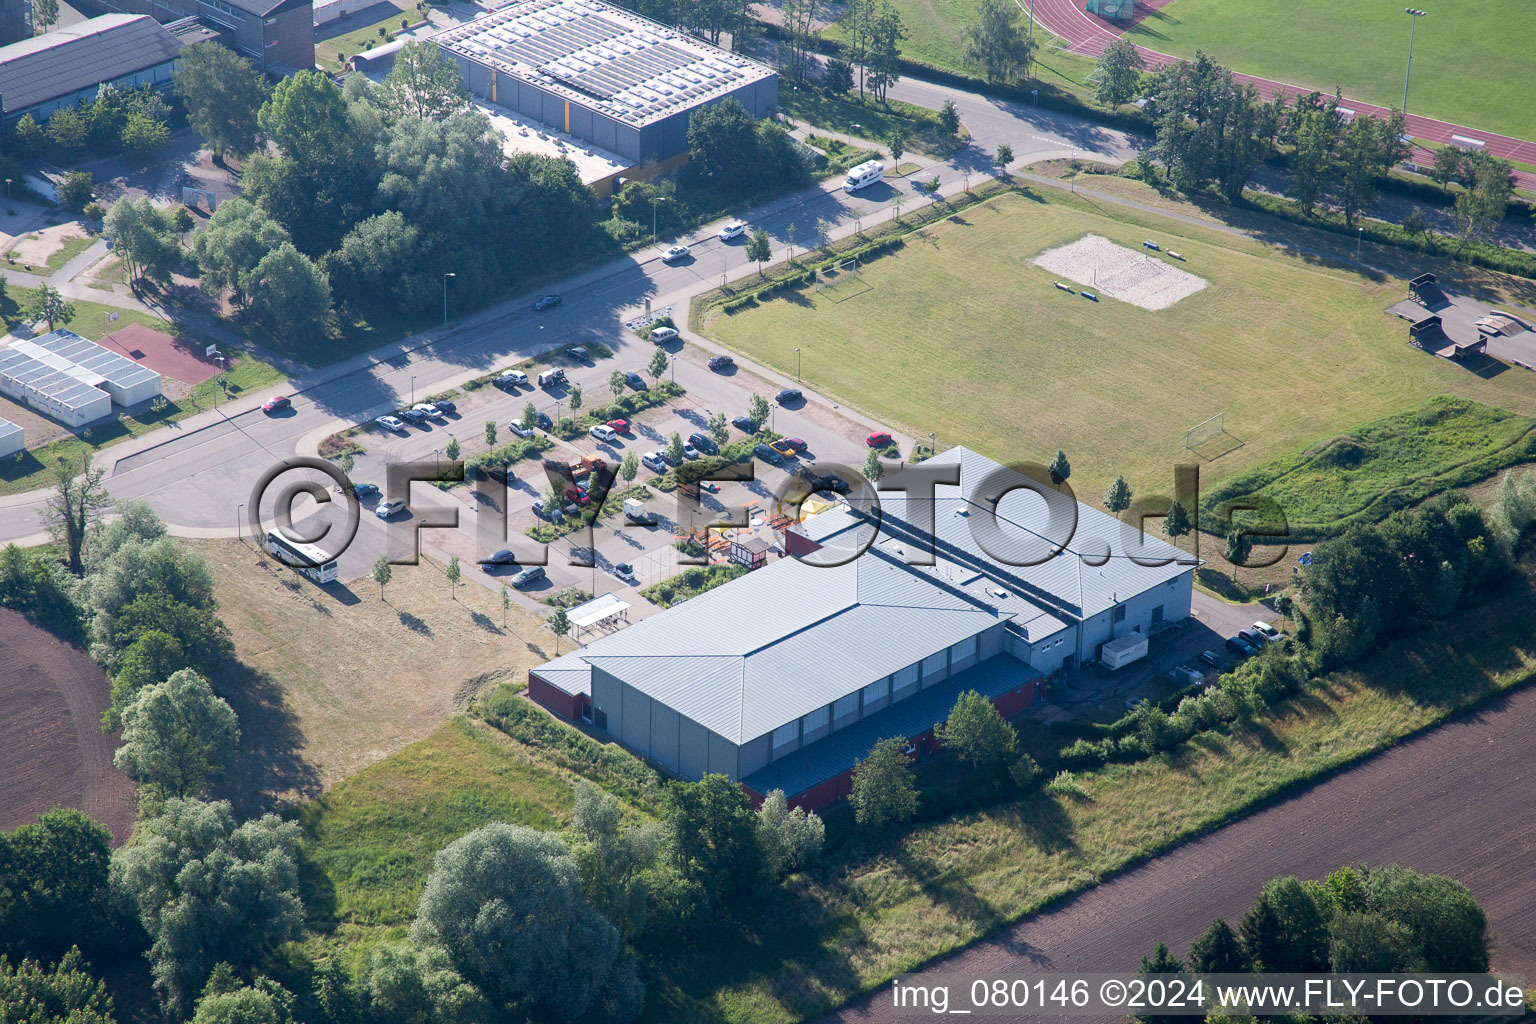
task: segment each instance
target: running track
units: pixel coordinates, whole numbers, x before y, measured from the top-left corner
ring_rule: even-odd
[[[1098,56],[1108,44],[1123,33],[1124,27],[1083,11],[1081,0],[1034,0],[1035,19],[1067,43],[1069,51],[1090,56]],[[1409,113],[1406,119],[1407,135],[1444,144],[1450,143],[1452,134],[1483,141],[1487,152],[1503,158],[1528,164],[1536,164],[1536,143],[1454,124]],[[1263,99],[1268,100],[1279,93],[1289,97],[1308,94],[1314,90],[1235,72],[1233,77],[1240,82],[1253,85]],[[1162,67],[1181,58],[1138,46],[1137,50],[1149,67]],[[1360,114],[1382,117],[1389,115],[1389,109],[1346,98],[1344,105]],[[1514,170],[1518,187],[1536,191],[1536,173]],[[1434,159],[1428,150],[1415,150],[1414,161],[1428,164]]]

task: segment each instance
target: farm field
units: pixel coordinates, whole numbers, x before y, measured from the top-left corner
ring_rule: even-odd
[[[705,333],[752,358],[793,374],[799,345],[807,385],[920,437],[934,431],[941,445],[962,443],[994,458],[1045,461],[1060,447],[1072,462],[1071,484],[1082,499],[1095,502],[1117,473],[1141,493],[1167,493],[1175,463],[1197,459],[1183,448],[1186,429],[1220,412],[1236,447],[1200,464],[1207,483],[1238,473],[1442,394],[1459,395],[1527,416],[1536,411],[1532,377],[1515,369],[1484,379],[1406,346],[1403,325],[1383,312],[1406,292],[1400,277],[1361,273],[1326,264],[1304,249],[1286,252],[1259,239],[1099,202],[1089,195],[1024,192],[973,205],[908,237],[905,248],[862,267],[862,280],[824,291],[805,289],[732,314],[713,312],[705,321]],[[1149,237],[1187,257],[1178,266],[1205,279],[1208,287],[1158,312],[1105,298],[1096,303],[1055,288],[1052,275],[1030,264],[1039,253],[1092,233],[1134,249]],[[1260,228],[1297,245],[1329,242],[1268,224]],[[1496,289],[1500,280],[1478,273],[1475,284]]]
[[[1242,4],[1215,0],[1170,0],[1127,33],[1134,43],[1163,52],[1191,58],[1198,48],[1237,71],[1356,98],[1389,107],[1401,107],[1410,22],[1401,5],[1328,2],[1324,0],[1251,0]],[[1523,0],[1492,0],[1430,12],[1415,28],[1412,73],[1408,102],[1409,111],[1523,139],[1536,138],[1536,109],[1529,101],[1531,69],[1530,40],[1536,36],[1536,7]]]

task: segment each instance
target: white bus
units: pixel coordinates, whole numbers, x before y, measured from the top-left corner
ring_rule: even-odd
[[[323,584],[335,581],[338,577],[339,562],[318,546],[290,541],[274,530],[266,533],[266,548],[272,555],[308,577],[316,583]]]
[[[854,167],[847,174],[842,187],[848,192],[853,192],[882,179],[885,171],[883,163],[877,160],[871,160]]]

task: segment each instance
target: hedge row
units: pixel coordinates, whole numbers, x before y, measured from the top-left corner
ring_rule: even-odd
[[[840,252],[803,271],[797,271],[774,279],[755,291],[738,296],[721,303],[720,307],[723,312],[731,314],[743,308],[766,301],[782,291],[795,289],[814,284],[818,277],[845,261],[855,259],[865,262],[884,254],[897,250],[905,245],[904,236],[894,233],[857,248]]]
[[[546,436],[536,436],[499,446],[470,457],[465,463],[466,470],[471,471],[494,465],[505,466],[530,458],[534,458],[544,451],[553,447],[553,442]]]

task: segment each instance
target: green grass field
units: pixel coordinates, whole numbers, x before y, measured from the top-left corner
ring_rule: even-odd
[[[1073,464],[1071,483],[1081,498],[1095,502],[1116,474],[1124,474],[1135,490],[1168,493],[1174,463],[1194,459],[1184,448],[1185,429],[1219,412],[1240,446],[1202,465],[1206,481],[1227,477],[1448,392],[1526,415],[1536,413],[1536,393],[1526,372],[1511,370],[1485,380],[1406,345],[1405,327],[1383,310],[1406,294],[1401,278],[1372,279],[1257,240],[1052,190],[1040,195],[1008,195],[962,211],[911,236],[902,250],[865,266],[862,288],[842,295],[802,290],[729,315],[714,312],[704,324],[708,334],[752,358],[794,373],[796,347],[801,347],[806,384],[919,437],[936,432],[941,445],[964,444],[995,458],[1045,460],[1062,448]],[[1053,277],[1029,263],[1036,254],[1092,231],[1136,250],[1148,236],[1188,257],[1181,267],[1208,280],[1208,287],[1165,310],[1153,313],[1106,297],[1096,304],[1053,288]],[[1270,224],[1278,239],[1326,243]]]
[[[1341,3],[1336,0],[1172,0],[1133,29],[1132,41],[1154,50],[1189,57],[1199,48],[1234,70],[1331,92],[1339,88],[1344,95],[1390,107],[1401,107],[1410,27],[1402,5],[1383,3]],[[1490,0],[1434,10],[1415,27],[1409,111],[1521,138],[1536,138],[1536,105],[1531,102],[1532,63],[1531,40],[1536,37],[1536,7],[1527,0]]]

